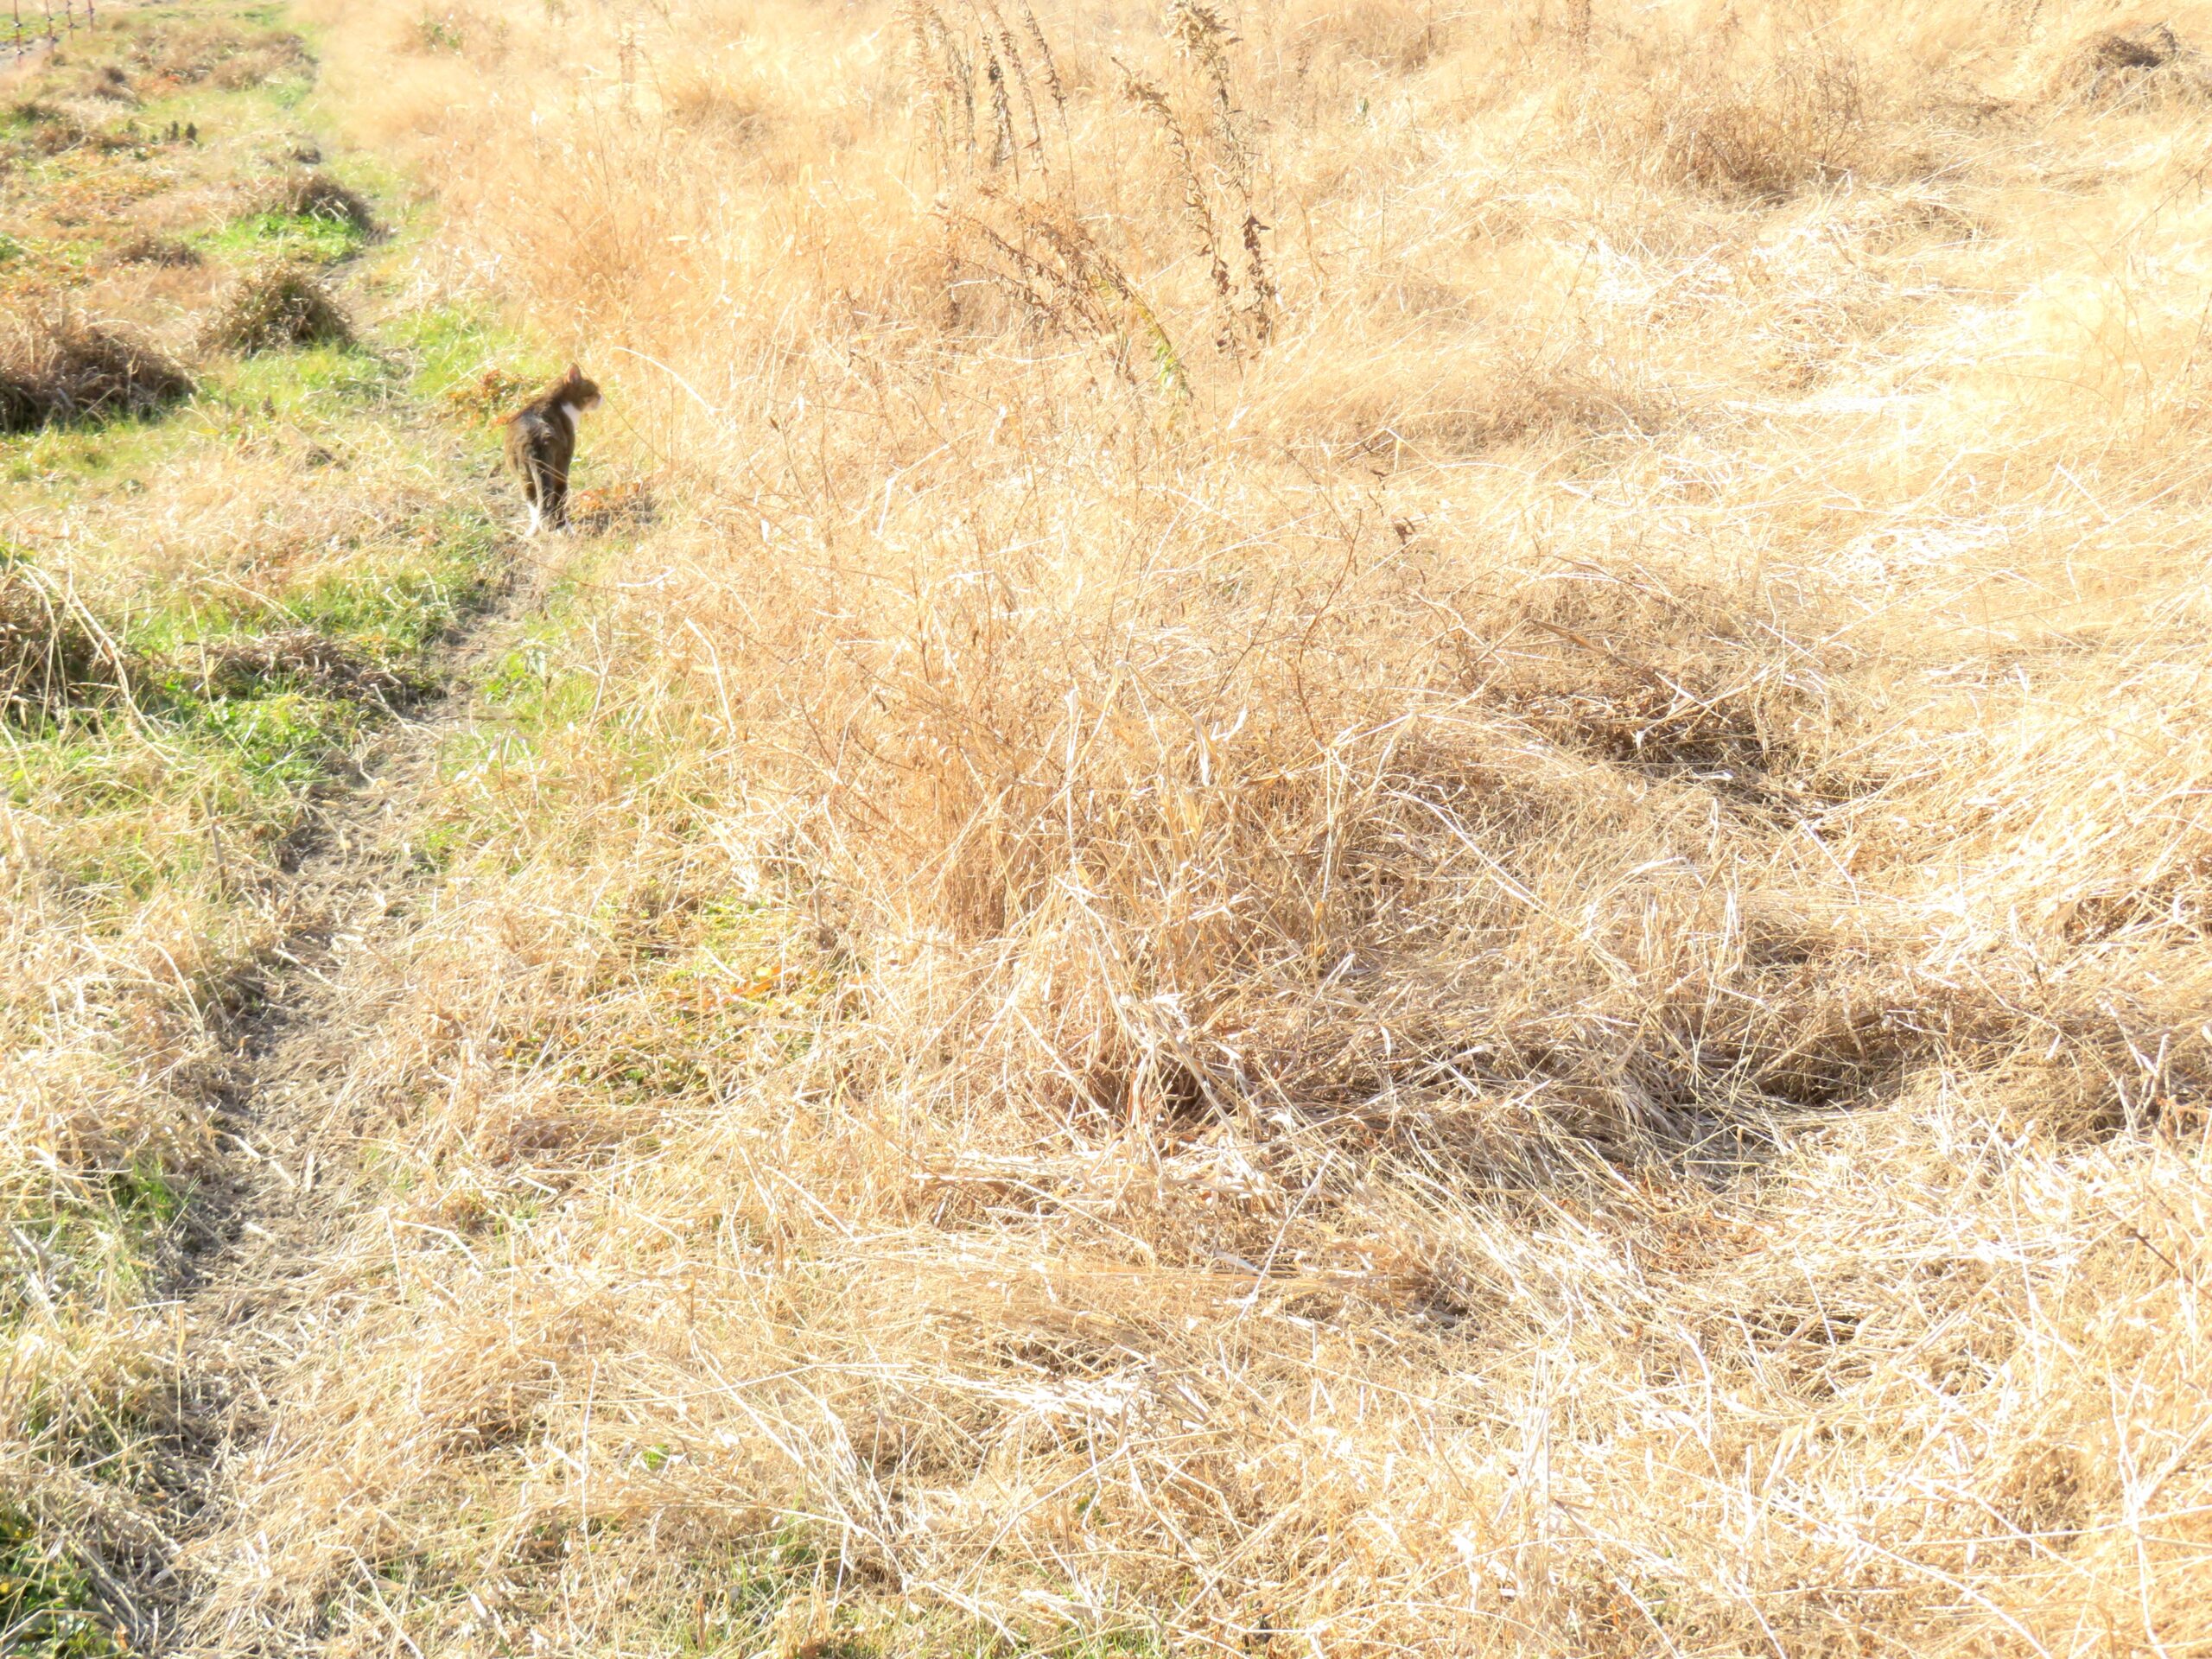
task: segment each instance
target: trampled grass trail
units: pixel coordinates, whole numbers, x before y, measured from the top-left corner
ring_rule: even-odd
[[[66,49],[0,112],[1,691],[7,760],[0,1189],[22,1276],[0,1286],[0,1630],[53,1652],[923,1659],[922,1656],[2108,1656],[2202,1652],[2212,1537],[2212,684],[2209,3],[2140,18],[2085,0],[2018,3],[1009,0],[303,0],[287,16],[192,1],[131,12],[106,51]],[[587,534],[519,560],[486,417],[572,356],[605,388]]]
[[[224,1516],[232,1463],[259,1430],[264,1373],[308,1316],[295,1288],[359,1173],[340,1084],[360,1020],[349,968],[402,926],[433,870],[420,792],[469,718],[470,687],[544,589],[544,564],[517,543],[489,423],[538,364],[485,312],[406,287],[419,207],[397,176],[334,147],[315,104],[315,51],[268,7],[214,3],[101,9],[99,22],[10,69],[0,130],[0,879],[5,896],[0,1188],[10,1269],[0,1276],[0,1651],[73,1658],[188,1645],[196,1592],[195,1543]]]

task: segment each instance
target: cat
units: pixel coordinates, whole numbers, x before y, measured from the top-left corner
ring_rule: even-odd
[[[600,389],[572,362],[565,376],[509,419],[505,426],[505,455],[507,467],[515,474],[531,512],[529,533],[534,537],[543,528],[566,528],[569,471],[575,456],[579,415],[601,403]]]

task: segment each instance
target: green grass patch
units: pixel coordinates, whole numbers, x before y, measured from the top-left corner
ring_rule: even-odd
[[[495,565],[496,531],[487,519],[455,514],[424,524],[424,557],[328,579],[285,599],[285,607],[299,621],[349,643],[389,666],[402,658],[418,658],[455,630],[489,596]]]
[[[312,80],[289,79],[282,83],[267,83],[243,89],[223,89],[203,81],[147,99],[134,114],[142,127],[163,133],[172,121],[197,127],[204,148],[232,132],[264,132],[283,122],[312,90]]]
[[[0,791],[12,804],[60,825],[44,856],[94,912],[121,913],[162,892],[200,882],[211,868],[237,859],[236,879],[249,879],[252,850],[279,837],[294,822],[301,792],[322,777],[344,734],[341,721],[359,716],[344,705],[303,706],[303,698],[273,699],[239,707],[181,697],[142,727],[79,720],[12,741],[0,753]]]
[[[499,535],[488,520],[474,512],[451,512],[431,515],[416,524],[411,545],[367,548],[360,564],[315,575],[300,585],[268,595],[272,603],[207,604],[203,595],[147,615],[128,634],[132,650],[182,670],[194,648],[249,645],[256,636],[283,629],[309,629],[333,642],[361,665],[410,680],[425,671],[431,650],[456,632],[489,598],[497,577]],[[183,689],[172,672],[172,690]]]
[[[333,264],[356,254],[371,239],[368,232],[349,220],[321,215],[298,215],[270,211],[248,214],[213,232],[202,233],[192,240],[202,251],[242,263],[270,255],[322,264]]]
[[[335,418],[352,408],[391,402],[404,390],[395,366],[371,351],[332,345],[317,345],[235,360],[213,378],[217,396],[224,405],[240,411],[270,413],[296,423],[313,418]]]
[[[174,410],[165,414],[120,415],[105,421],[56,424],[11,438],[0,438],[0,477],[11,484],[72,488],[123,482],[148,468],[194,435],[175,421]],[[190,410],[190,400],[177,408]]]
[[[474,433],[480,448],[497,447],[496,423],[556,375],[553,353],[480,307],[456,304],[428,308],[404,317],[389,330],[395,346],[410,364],[410,390],[416,397],[438,404],[450,419]]]
[[[550,356],[533,348],[524,334],[482,308],[466,304],[448,304],[424,308],[394,321],[390,331],[394,345],[404,352],[412,364],[411,389],[424,399],[441,397],[456,386],[478,378],[486,368],[499,367],[528,379],[552,378]]]
[[[61,1550],[41,1541],[41,1530],[30,1518],[14,1508],[0,1508],[0,1642],[12,1659],[105,1659],[119,1651],[93,1597],[88,1576]]]
[[[155,1230],[167,1228],[182,1208],[182,1197],[155,1160],[140,1160],[127,1170],[116,1172],[108,1177],[108,1197],[119,1215]]]
[[[159,1239],[180,1213],[184,1199],[156,1159],[149,1154],[102,1178],[43,1190],[9,1192],[4,1197],[17,1254],[35,1256],[40,1286],[34,1293],[30,1273],[0,1280],[0,1331],[15,1330],[35,1308],[41,1315],[67,1317],[92,1305],[108,1309],[143,1300]]]
[[[812,1585],[823,1571],[826,1554],[814,1533],[814,1523],[786,1516],[760,1545],[735,1558],[718,1581],[707,1587],[692,1611],[669,1630],[680,1654],[703,1655],[751,1651],[761,1645],[785,1605]],[[833,1630],[810,1639],[806,1651],[823,1659],[874,1659],[879,1648],[856,1631]]]
[[[256,790],[302,796],[328,775],[333,761],[366,722],[359,705],[280,689],[268,695],[238,697],[179,696],[164,709],[173,735],[198,740],[234,759]]]
[[[597,683],[594,677],[556,664],[552,643],[543,637],[533,637],[503,655],[486,677],[481,690],[486,701],[499,708],[515,727],[530,733],[554,730],[587,720],[596,699]]]

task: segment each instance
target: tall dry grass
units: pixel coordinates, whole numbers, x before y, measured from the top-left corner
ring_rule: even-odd
[[[671,512],[638,543],[579,551],[575,599],[501,681],[516,724],[454,766],[439,833],[455,853],[409,955],[375,987],[343,1097],[375,1156],[202,1571],[217,1647],[275,1627],[423,1651],[1078,1650],[2189,1653],[2204,1648],[2208,961],[2201,107],[2186,90],[2116,98],[2096,7],[1609,8],[1241,5],[1073,14],[1002,3],[855,9],[570,3],[524,16],[327,7],[331,71],[357,136],[401,154],[437,195],[446,227],[423,280],[509,299],[609,386],[594,465],[652,474]]]

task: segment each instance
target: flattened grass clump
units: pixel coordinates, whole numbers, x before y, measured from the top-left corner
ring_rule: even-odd
[[[289,32],[246,36],[228,23],[212,22],[162,29],[146,35],[135,55],[148,80],[175,86],[209,82],[224,90],[237,91],[310,73],[315,60],[302,38]]]
[[[204,348],[245,355],[308,345],[349,346],[356,339],[352,321],[310,265],[300,261],[284,259],[247,272],[222,296],[209,317],[200,337]]]
[[[88,71],[82,90],[82,96],[136,106],[139,100],[132,88],[129,75],[118,64],[108,63]]]
[[[103,324],[90,323],[64,315],[20,324],[0,340],[0,432],[26,432],[60,422],[147,414],[193,391],[195,385],[185,368],[144,339]]]
[[[272,682],[298,684],[322,695],[353,700],[386,702],[408,690],[405,680],[316,629],[304,627],[226,641],[207,651],[202,678],[207,694],[219,697],[242,697]]]
[[[2062,60],[2054,79],[2053,94],[2059,102],[2106,105],[2155,101],[2200,103],[2212,98],[2212,71],[2201,51],[2180,38],[2171,27],[2161,22],[2133,30],[2101,30],[2080,40]]]
[[[0,721],[30,725],[59,714],[68,706],[119,689],[125,679],[115,653],[81,604],[33,565],[20,561],[0,563]]]
[[[1805,739],[1823,726],[1822,683],[1818,664],[1769,631],[1745,623],[1764,595],[1684,582],[1669,588],[1651,580],[1578,573],[1577,579],[1532,585],[1487,620],[1511,650],[1472,649],[1472,679],[1481,690],[1556,743],[1656,776],[1696,781],[1738,796],[1759,796],[1771,785],[1816,760]]]
[[[1782,54],[1755,72],[1733,72],[1693,60],[1677,73],[1656,78],[1646,86],[1637,123],[1641,152],[1662,175],[1707,190],[1763,198],[1781,198],[1815,184],[1867,170],[1876,159],[1867,88],[1856,60],[1837,51],[1808,48]]]
[[[346,226],[367,236],[378,229],[371,205],[361,195],[319,168],[308,168],[288,174],[270,184],[257,198],[253,211],[296,218],[310,219]]]
[[[67,111],[33,100],[16,104],[10,111],[14,123],[25,130],[25,138],[30,149],[40,156],[52,157],[99,141],[97,132]]]
[[[715,135],[741,143],[750,143],[767,129],[769,113],[764,100],[754,89],[734,85],[725,79],[696,73],[676,80],[664,92],[664,105],[670,120],[686,131]]]
[[[113,254],[116,263],[174,268],[195,267],[204,263],[202,254],[186,242],[147,232],[128,239],[118,246]]]

